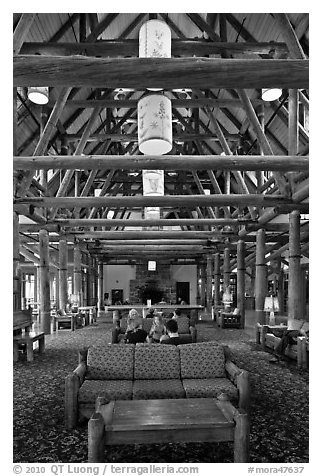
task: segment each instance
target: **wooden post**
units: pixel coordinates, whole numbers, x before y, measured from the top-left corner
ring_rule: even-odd
[[[301,259],[300,236],[300,212],[296,210],[289,214],[289,270],[288,293],[288,317],[291,319],[303,319],[302,311],[303,307],[301,297],[301,286],[302,282],[300,261]]]
[[[264,305],[265,299],[267,292],[267,268],[265,258],[265,229],[258,229],[256,237],[256,264],[255,287],[255,310],[258,323],[263,324],[265,323]]]
[[[200,304],[203,306],[207,305],[206,304],[205,297],[205,293],[206,275],[206,270],[205,263],[203,260],[200,265],[200,269],[201,273],[200,277],[201,281],[200,291],[201,295],[200,298],[201,296]]]
[[[92,259],[90,256],[86,256],[87,266],[88,264],[86,275],[86,284],[87,290],[86,295],[87,299],[86,301],[86,305],[93,305],[92,302],[92,272],[93,274],[92,265]]]
[[[39,246],[40,264],[39,268],[40,280],[40,325],[41,331],[46,334],[50,334],[50,293],[49,270],[49,235],[47,230],[41,229],[39,232]]]
[[[264,105],[260,105],[257,111],[257,113],[259,122],[262,128],[263,132],[265,132],[265,109]],[[264,183],[264,176],[263,171],[256,171],[257,187],[258,193],[260,193],[260,190]],[[260,151],[261,155],[264,155],[264,151],[262,147],[260,145]]]
[[[100,262],[98,264],[98,293],[97,291],[98,299],[98,311],[100,311],[103,307],[103,264],[104,263]]]
[[[290,89],[289,92],[288,110],[289,112],[288,116],[289,120],[288,129],[288,155],[297,155],[298,151],[299,131],[298,127],[299,115],[299,104],[298,89]],[[291,171],[289,177],[290,177],[292,193],[295,191],[294,177],[295,173]]]
[[[68,297],[67,280],[67,242],[65,238],[60,238],[59,243],[59,309],[65,309],[66,307]]]
[[[239,240],[237,244],[237,308],[239,308],[241,316],[241,328],[245,328],[245,244],[244,240]]]
[[[223,275],[224,279],[224,289],[225,291],[230,284],[230,247],[228,246],[226,246],[224,250],[224,260],[223,267],[224,271]]]
[[[249,431],[250,433],[249,425],[249,421],[247,413],[242,413],[236,410],[234,417],[236,424],[234,436],[234,463],[247,463],[249,460]]]
[[[88,423],[88,463],[97,463],[104,462],[104,445],[105,427],[104,420],[101,414],[96,411],[91,417]]]
[[[213,269],[212,256],[208,255],[207,258],[207,262],[206,267],[207,271],[206,292],[206,299],[207,311],[208,317],[212,318],[212,283]]]
[[[220,253],[215,253],[214,258],[214,307],[219,306],[221,301],[220,296],[220,275],[221,277],[220,268]]]
[[[19,264],[20,260],[19,247],[19,215],[15,212],[13,212],[13,310],[21,310],[21,276]]]
[[[74,280],[74,293],[77,297],[77,301],[79,307],[80,306],[82,301],[81,297],[82,289],[82,284],[81,263],[81,250],[79,244],[76,244],[74,248],[74,276],[73,274]]]
[[[59,282],[59,270],[57,267],[55,270],[55,301],[56,309],[59,309],[59,291],[60,287]]]

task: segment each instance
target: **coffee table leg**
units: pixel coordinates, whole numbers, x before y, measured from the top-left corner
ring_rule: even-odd
[[[249,426],[248,415],[245,413],[236,412],[234,416],[235,421],[236,425],[235,427],[234,442],[234,463],[245,463],[249,461]]]
[[[33,341],[31,339],[26,341],[27,360],[29,362],[33,361]]]
[[[104,462],[104,445],[105,427],[104,420],[101,414],[97,412],[95,412],[90,419],[88,423],[88,463],[97,463]]]

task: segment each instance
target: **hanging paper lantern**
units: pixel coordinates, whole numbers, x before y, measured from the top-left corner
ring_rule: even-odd
[[[149,58],[153,57],[158,58],[171,58],[171,30],[169,26],[164,22],[159,20],[150,20],[144,23],[140,29],[139,36],[139,58]],[[153,90],[159,90],[163,88],[147,88]]]
[[[28,98],[33,102],[36,104],[43,105],[48,103],[49,99],[49,88],[47,87],[29,87],[28,90]]]
[[[147,155],[162,155],[168,153],[172,148],[172,132],[171,109],[171,101],[167,96],[160,94],[152,94],[143,97],[138,103],[138,139],[140,152]]]
[[[142,170],[143,188],[143,196],[160,196],[164,195],[164,170]]]

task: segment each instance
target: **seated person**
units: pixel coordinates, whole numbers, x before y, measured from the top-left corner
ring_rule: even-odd
[[[181,317],[189,317],[180,309],[175,309],[173,314],[172,319],[176,320]]]
[[[165,325],[167,333],[167,337],[166,335],[161,336],[160,341],[161,344],[165,344],[176,345],[183,343],[179,335],[178,330],[178,325],[175,319],[171,318],[173,319],[168,320]]]
[[[128,327],[124,336],[124,342],[126,343],[130,343],[135,344],[140,342],[141,343],[145,342],[147,338],[147,333],[146,331],[142,329],[142,320],[139,316],[137,312],[138,311],[132,310],[130,311],[135,311],[136,315],[135,316],[133,312],[131,319],[129,319]]]
[[[151,328],[149,332],[149,342],[159,343],[160,341],[161,336],[166,335],[166,329],[163,321],[163,317],[161,312],[159,312],[154,316]]]
[[[154,310],[153,308],[149,308],[147,313],[145,317],[148,318],[154,318],[155,314]]]
[[[297,343],[297,337],[302,336],[309,337],[309,331],[303,329],[304,322],[300,328],[301,329],[293,329],[289,327],[287,329],[275,327],[276,328],[269,328],[269,332],[276,336],[281,338],[277,346],[274,350],[276,354],[270,362],[278,362],[283,358],[286,349],[289,345],[293,345]]]

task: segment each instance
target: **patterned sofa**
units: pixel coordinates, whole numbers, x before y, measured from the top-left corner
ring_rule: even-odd
[[[241,408],[248,410],[249,398],[248,372],[237,367],[230,359],[229,348],[213,342],[194,343],[175,346],[158,344],[109,344],[92,346],[80,353],[80,359],[78,367],[65,378],[65,423],[67,428],[75,428],[80,417],[90,418],[95,408],[95,402],[98,396],[103,397],[104,401],[119,400],[142,399],[216,397],[224,393]]]
[[[277,347],[280,341],[280,337],[274,335],[272,331],[275,328],[279,329],[298,330],[303,329],[306,333],[309,329],[309,322],[302,320],[289,319],[287,325],[273,326],[257,324],[256,338],[256,342],[262,346],[263,350],[266,350],[270,349],[274,351]],[[299,336],[296,340],[296,344],[288,346],[285,351],[286,356],[297,361],[297,368],[306,368],[308,364],[308,351],[309,349],[308,338],[304,336]]]
[[[193,343],[197,341],[197,331],[194,323],[186,316],[182,316],[177,319],[178,327],[178,331],[181,338],[185,341]],[[112,343],[118,343],[118,336],[125,333],[127,326],[127,317],[122,317],[116,324],[112,332]],[[142,326],[145,331],[149,333],[153,322],[153,318],[142,318]]]

